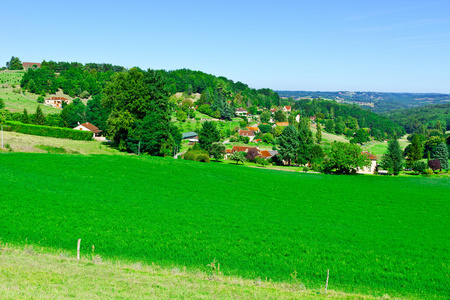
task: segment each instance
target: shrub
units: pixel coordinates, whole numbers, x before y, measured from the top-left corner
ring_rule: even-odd
[[[75,140],[92,140],[93,135],[92,132],[75,130],[68,128],[54,127],[39,125],[24,124],[19,122],[13,121],[8,121],[6,123],[11,131],[38,136],[42,136],[58,138],[63,138]]]
[[[419,161],[417,161],[413,163],[412,170],[420,173],[424,173],[426,168],[427,167],[425,162]]]
[[[39,96],[37,99],[37,102],[40,103],[44,103],[44,97],[43,96]]]
[[[308,172],[309,170],[309,168],[305,166],[304,168],[303,166],[303,172]]]
[[[195,150],[189,149],[184,155],[184,159],[187,160],[197,161],[201,162],[205,162],[209,163],[211,161],[207,152],[203,150]]]
[[[433,160],[430,160],[428,163],[429,168],[433,170],[433,171],[440,170],[441,168],[441,164],[439,160],[437,159]]]

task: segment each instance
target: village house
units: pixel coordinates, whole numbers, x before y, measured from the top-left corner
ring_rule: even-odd
[[[244,137],[249,137],[251,142],[254,139],[255,135],[255,131],[251,130],[239,130],[239,136]]]
[[[82,124],[78,124],[75,128],[73,128],[74,130],[89,131],[93,133],[93,137],[99,137],[101,132],[103,131],[99,129],[99,128],[92,124],[88,122]]]
[[[282,112],[291,112],[291,106],[284,106],[282,110],[284,111]]]
[[[66,104],[68,104],[70,100],[64,97],[51,97],[49,98],[44,100],[44,105],[50,106],[56,108],[61,108],[62,110],[63,103]]]
[[[41,64],[40,63],[30,62],[23,62],[22,65],[23,69],[26,70],[30,69],[31,68],[40,68],[41,66]]]
[[[236,109],[235,114],[238,116],[247,116],[247,112],[248,113],[246,109],[240,107]]]
[[[271,110],[270,108],[270,112],[273,114],[278,110],[276,108],[272,108]]]
[[[370,159],[371,163],[369,167],[365,167],[361,169],[359,168],[357,168],[357,173],[360,174],[374,174],[376,170],[377,166],[377,157],[369,152],[367,151],[363,151],[362,154],[366,155]]]

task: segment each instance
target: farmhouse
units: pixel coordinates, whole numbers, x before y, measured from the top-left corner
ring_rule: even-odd
[[[64,97],[51,97],[49,98],[44,100],[44,105],[50,106],[56,108],[62,108],[63,103],[68,105],[69,101],[70,100]]]
[[[362,174],[374,174],[376,170],[377,164],[377,157],[369,152],[367,151],[365,151],[361,154],[368,156],[368,157],[371,161],[371,163],[369,167],[365,167],[362,169],[358,168],[357,171],[357,173]]]
[[[252,130],[239,130],[239,136],[244,137],[249,137],[251,142],[253,140],[255,136],[255,132]]]
[[[101,132],[103,131],[99,129],[99,128],[92,124],[88,122],[81,124],[79,124],[76,128],[75,126],[74,130],[89,131],[93,133],[94,138],[97,137],[99,137]]]
[[[238,116],[246,116],[248,112],[247,111],[246,109],[242,108],[238,108],[237,110],[236,108],[235,114]]]
[[[30,62],[23,62],[22,65],[24,70],[27,70],[31,68],[40,68],[41,66],[41,64],[40,63]]]

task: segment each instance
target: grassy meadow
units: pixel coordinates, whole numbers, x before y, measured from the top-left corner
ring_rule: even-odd
[[[240,276],[244,278],[301,283],[308,289],[323,288],[328,268],[330,272],[329,289],[378,296],[386,295],[413,298],[446,298],[449,294],[449,268],[450,186],[448,179],[380,176],[340,176],[317,174],[306,174],[240,167],[217,163],[205,164],[195,162],[151,157],[66,155],[27,153],[0,153],[0,217],[2,221],[0,236],[2,243],[24,244],[64,251],[73,256],[77,239],[82,238],[82,254],[91,256],[93,244],[96,254],[111,261],[126,260],[210,272],[210,262],[220,263],[220,271],[226,276]]]

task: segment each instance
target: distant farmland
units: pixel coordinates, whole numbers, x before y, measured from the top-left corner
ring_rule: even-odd
[[[330,269],[330,287],[335,290],[356,291],[380,296],[384,294],[425,298],[448,297],[450,289],[450,244],[448,230],[450,226],[450,185],[448,179],[407,177],[339,176],[285,172],[210,163],[206,164],[161,158],[143,157],[59,155],[19,153],[2,153],[0,157],[0,237],[2,242],[27,243],[74,251],[77,239],[82,238],[82,253],[88,254],[95,244],[95,252],[104,257],[146,261],[168,266],[175,265],[206,270],[206,265],[215,259],[220,263],[220,270],[226,274],[242,276],[248,278],[267,278],[278,281],[290,281],[293,277],[313,289],[324,285],[327,269]]]

